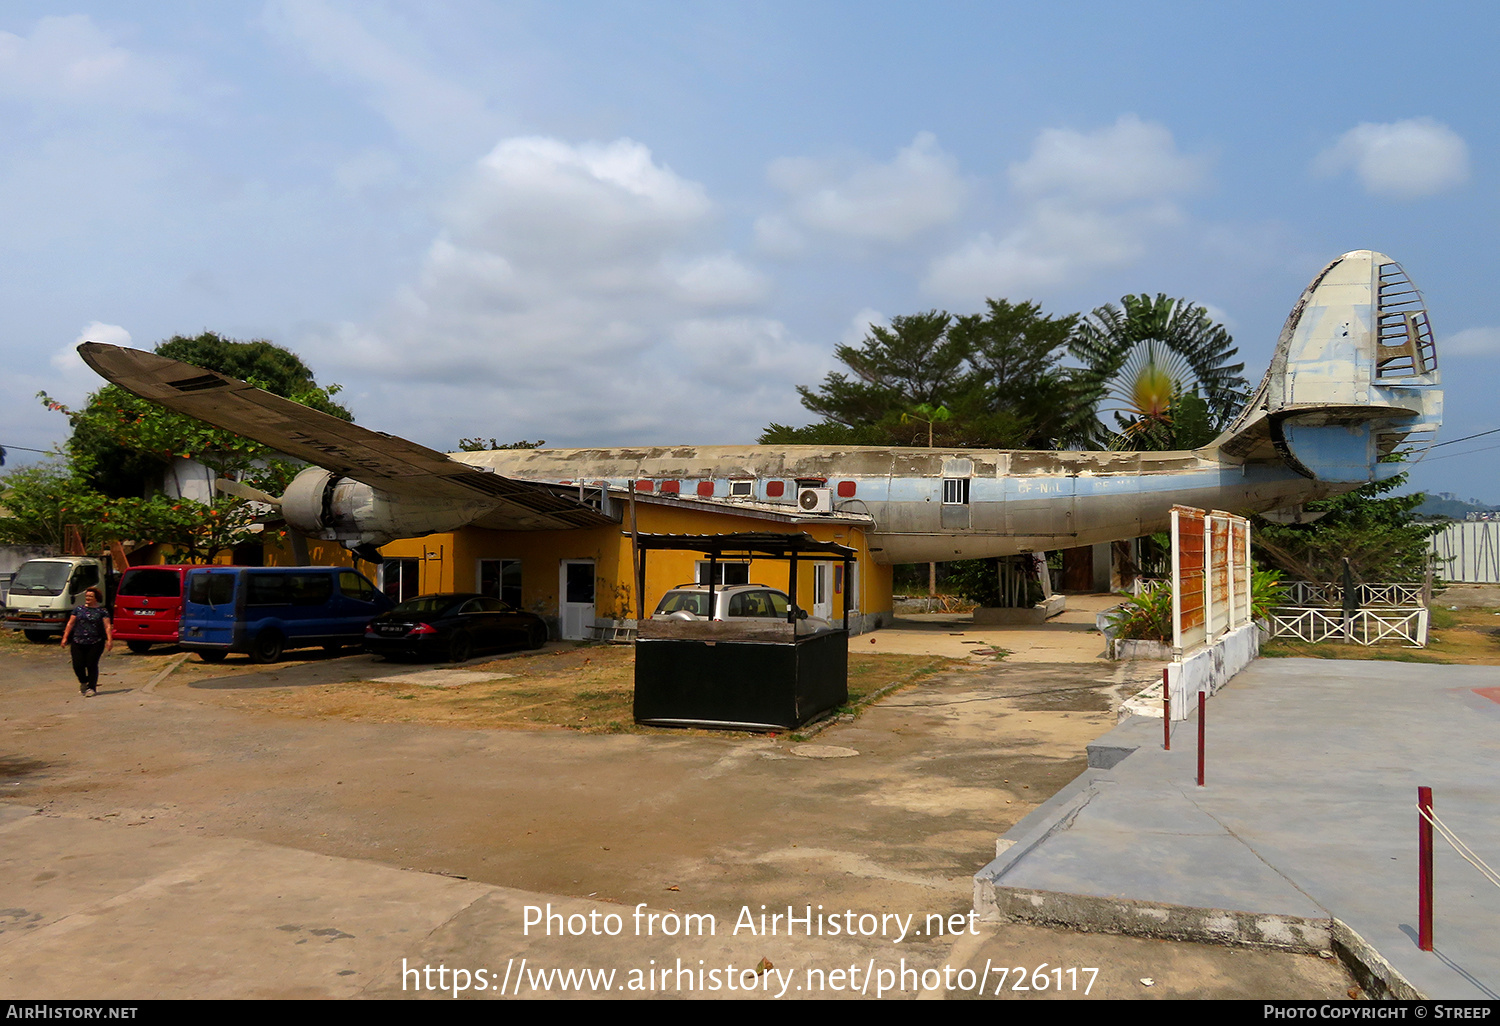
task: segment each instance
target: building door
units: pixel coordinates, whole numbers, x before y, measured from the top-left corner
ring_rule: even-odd
[[[403,557],[401,558],[385,558],[380,567],[380,578],[382,591],[393,601],[398,603],[417,596],[419,592],[419,559]]]
[[[508,559],[479,559],[478,564],[478,591],[487,596],[499,599],[515,609],[522,609],[522,565],[520,560]]]
[[[829,563],[814,563],[813,568],[813,604],[810,615],[832,621],[834,613],[832,580],[833,576],[833,565]]]
[[[564,560],[561,565],[559,618],[562,638],[568,640],[580,640],[585,638],[588,630],[594,625],[595,611],[595,565],[593,560]]]
[[[859,596],[859,563],[850,563],[846,580],[843,565],[833,565],[834,581],[834,608],[841,613],[847,601],[848,618],[843,622],[844,628],[852,630],[859,622],[860,607]]]

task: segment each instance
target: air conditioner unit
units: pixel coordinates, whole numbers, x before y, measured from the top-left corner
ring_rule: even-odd
[[[832,493],[829,488],[801,488],[798,493],[798,506],[801,511],[807,513],[827,513],[832,511]]]

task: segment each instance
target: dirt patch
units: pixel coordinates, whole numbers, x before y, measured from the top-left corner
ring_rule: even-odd
[[[909,682],[822,732],[814,743],[858,752],[835,760],[798,757],[794,739],[666,731],[610,733],[599,724],[629,678],[626,649],[595,646],[465,664],[463,672],[495,671],[492,681],[447,688],[367,681],[372,672],[430,669],[318,654],[272,667],[189,662],[149,694],[141,690],[167,659],[116,652],[103,660],[111,697],[80,700],[63,652],[32,645],[4,653],[6,756],[41,767],[3,795],[15,808],[123,824],[143,834],[243,838],[324,854],[582,899],[712,912],[731,923],[745,905],[955,915],[970,909],[973,873],[993,857],[995,839],[1084,767],[1084,745],[1114,724],[1114,712],[1022,707],[1059,688],[1095,687],[1099,694],[1128,693],[1135,685],[1121,668],[990,663],[934,672],[931,657],[852,657],[851,690],[866,695],[888,682]],[[1110,938],[1091,938],[1086,962],[1068,952],[1073,938],[1005,930],[1017,943],[999,955],[1020,964],[1108,965],[1120,978],[1169,978],[1173,947],[1152,941],[1150,963],[1125,971]],[[539,712],[600,718],[565,728],[524,720],[522,691],[536,690]],[[466,719],[500,710],[520,723],[505,729],[463,729]],[[548,706],[560,691],[576,705]],[[1293,994],[1326,996],[1304,983]],[[192,687],[215,680],[235,687]]]
[[[16,781],[24,777],[44,772],[49,768],[49,763],[41,760],[0,756],[0,781]]]
[[[337,675],[323,662],[260,668],[260,672],[205,676],[201,667],[181,682],[183,689],[234,707],[290,716],[377,723],[418,723],[469,728],[531,729],[561,727],[593,733],[685,733],[681,730],[638,726],[633,719],[634,650],[627,646],[589,646],[465,663],[458,667],[387,663],[362,657],[358,662],[346,661]],[[891,655],[853,652],[849,660],[849,709],[857,708],[874,694],[888,693],[955,665],[957,661],[937,656]],[[397,679],[416,675],[433,680],[434,687]],[[725,732],[689,731],[696,735],[725,736]],[[458,684],[441,683],[449,674]]]

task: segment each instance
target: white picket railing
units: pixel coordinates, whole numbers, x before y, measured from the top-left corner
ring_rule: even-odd
[[[1356,605],[1361,608],[1398,609],[1412,609],[1423,605],[1423,584],[1376,583],[1356,585]],[[1341,609],[1343,605],[1343,585],[1336,583],[1295,581],[1284,584],[1286,606],[1302,608],[1324,608]]]
[[[1428,633],[1428,610],[1424,607],[1409,609],[1360,609],[1349,618],[1344,617],[1341,609],[1297,608],[1280,607],[1270,612],[1271,637],[1276,638],[1293,638],[1310,643],[1334,641],[1370,646],[1383,641],[1400,641],[1411,647],[1425,647]]]

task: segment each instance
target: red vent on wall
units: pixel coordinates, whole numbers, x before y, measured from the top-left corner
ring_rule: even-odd
[[[769,481],[766,486],[766,495],[773,498],[780,497],[785,493],[785,483],[782,481]]]
[[[714,493],[714,483],[711,481],[701,481],[697,483],[696,491],[699,496],[711,497]]]
[[[838,483],[837,488],[837,495],[842,498],[849,498],[854,496],[856,492],[856,483],[853,481],[843,481]]]
[[[638,480],[635,486],[637,492],[652,492],[654,489],[654,482],[647,480]]]
[[[666,480],[661,483],[660,492],[664,494],[674,494],[680,492],[680,482],[676,480]]]

